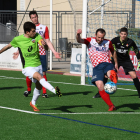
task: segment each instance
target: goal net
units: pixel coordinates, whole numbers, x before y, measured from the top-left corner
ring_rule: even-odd
[[[140,1],[132,0],[88,0],[88,7],[87,12],[88,17],[87,24],[87,36],[89,36],[90,37],[95,35],[95,33],[96,29],[100,28],[104,28],[106,31],[106,38],[111,40],[113,38],[119,35],[119,32],[120,28],[125,27],[129,28],[128,29],[128,37],[134,40],[139,48],[140,44]],[[127,75],[126,76],[122,67],[119,68],[118,77],[118,84],[132,84],[132,80],[131,80],[130,76]],[[140,73],[137,69],[138,62],[135,54],[132,50],[129,54],[137,74],[140,79]],[[91,84],[89,81],[91,81],[91,75],[89,74],[90,68],[89,63],[87,63],[86,66],[86,71],[87,75],[86,79],[86,83]],[[87,56],[87,62],[89,62],[88,58]]]
[[[99,28],[104,28],[106,31],[106,36],[105,38],[110,40],[115,37],[119,35],[119,29],[123,27],[127,27],[128,29],[128,37],[134,40],[139,48],[140,44],[140,0],[87,0],[87,20],[86,35],[87,37],[91,37],[95,36],[95,31]],[[79,0],[68,0],[70,4],[72,10],[75,17],[74,20],[74,27],[75,31],[80,28],[82,29],[82,26],[80,25],[81,19],[79,21],[79,17],[77,16],[78,11],[82,11],[83,7],[83,4],[84,0],[83,1]],[[130,76],[127,75],[126,76],[122,67],[120,67],[119,70],[118,74],[119,80],[118,84],[132,84],[132,80],[131,80]],[[92,67],[87,53],[86,58],[86,68],[85,66],[86,79],[85,77],[86,84],[91,84]],[[133,51],[130,51],[130,57],[132,61],[139,79],[140,77],[140,73],[137,69],[137,65],[138,65],[136,56]]]

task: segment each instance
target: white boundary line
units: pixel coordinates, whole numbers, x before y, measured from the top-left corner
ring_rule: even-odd
[[[29,111],[23,110],[12,108],[0,106],[0,108],[5,109],[16,111],[21,112],[32,114],[38,114],[40,113]]]
[[[19,109],[6,107],[0,106],[0,108],[5,109],[16,111],[21,112],[32,114],[49,114],[47,115],[51,114],[49,115],[53,114],[51,115],[55,114],[54,115],[60,114],[58,115],[65,114],[76,114],[74,115],[83,114],[140,114],[140,112],[81,112],[77,113],[79,112],[75,113],[39,113],[25,110],[21,110]],[[12,77],[0,76],[0,79],[4,79],[2,78],[9,79],[18,79],[27,80],[24,78],[18,78]],[[74,85],[82,85],[80,84],[68,83],[62,82],[58,82],[50,81],[48,82],[55,83],[67,84]],[[125,90],[135,91],[137,90],[128,89],[120,88],[116,88],[118,89]],[[92,85],[83,85],[86,86],[94,86]]]
[[[58,83],[65,84],[74,85],[87,86],[95,86],[93,85],[84,85],[72,83],[59,82],[49,81],[47,82],[54,83]],[[12,77],[0,76],[0,79],[4,79],[2,78],[9,79],[18,79],[27,80],[24,78],[18,78]],[[118,88],[117,89],[125,90],[136,91],[138,90],[129,89],[119,88]]]
[[[136,114],[140,114],[140,112],[81,112],[77,113],[79,112],[75,113],[40,113],[30,111],[24,110],[13,108],[6,107],[0,106],[0,108],[5,109],[16,111],[30,114],[36,114],[40,115],[44,114],[53,115],[58,115],[56,114],[61,115],[62,114],[62,115],[66,114],[64,115],[82,115],[82,114],[84,115],[91,114],[95,115],[98,114],[96,115],[100,114],[98,115],[103,114],[109,114],[107,115],[111,114],[109,115],[114,114],[131,114],[135,115]]]

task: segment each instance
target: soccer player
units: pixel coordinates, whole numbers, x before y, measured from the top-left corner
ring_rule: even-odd
[[[13,46],[15,48],[19,47],[19,51],[21,58],[23,69],[22,68],[22,72],[27,78],[27,76],[34,82],[36,86],[33,92],[33,97],[31,103],[30,101],[30,106],[32,107],[34,111],[39,111],[39,110],[36,105],[36,102],[40,94],[40,91],[43,85],[46,89],[47,89],[54,93],[54,94],[58,94],[59,98],[62,95],[59,88],[57,87],[55,88],[45,80],[43,76],[42,67],[39,54],[38,42],[43,46],[41,43],[43,38],[37,33],[36,32],[36,25],[31,22],[25,22],[23,27],[24,29],[24,34],[16,37],[7,45],[0,50],[0,54]],[[60,59],[60,54],[54,50],[52,50],[56,58]]]
[[[36,32],[40,34],[43,38],[44,42],[43,41],[45,48],[42,47],[42,46],[38,44],[39,46],[39,51],[41,63],[42,64],[43,74],[44,79],[47,81],[46,70],[47,72],[47,67],[46,63],[47,65],[46,58],[46,53],[45,49],[46,47],[47,50],[47,44],[49,48],[55,50],[52,48],[54,48],[49,38],[49,34],[48,27],[39,23],[38,19],[38,15],[36,11],[30,11],[29,16],[33,24],[34,23],[36,26]],[[27,77],[26,76],[27,91],[24,92],[24,96],[26,97],[31,93],[31,89],[32,81]],[[47,92],[45,87],[42,87],[43,94],[42,95],[43,98],[48,98]],[[13,58],[16,59],[18,57],[19,53],[17,50],[16,54],[15,52]]]
[[[133,40],[129,38],[128,37],[128,32],[127,28],[124,27],[120,29],[120,31],[119,36],[121,37],[116,37],[111,40],[111,41],[113,45],[115,50],[116,50],[118,63],[118,69],[121,65],[122,66],[124,70],[126,75],[130,75],[133,80],[135,86],[138,92],[138,95],[140,99],[140,83],[135,71],[135,70],[129,55],[129,51],[132,50],[134,51],[137,57],[138,61],[138,66],[137,70],[138,69],[140,68],[140,54],[137,46]],[[100,97],[99,93],[98,93],[94,96],[95,98]],[[114,63],[114,61],[112,58],[112,62]]]
[[[115,63],[115,68],[118,69],[118,67],[116,53],[114,50],[114,49],[110,40],[108,40],[104,39],[106,33],[104,29],[100,28],[96,30],[96,32],[95,37],[85,38],[87,39],[82,39],[80,35],[82,32],[82,30],[80,29],[77,30],[77,36],[76,34],[77,42],[79,43],[86,44],[88,49],[89,57],[90,57],[93,68],[92,83],[96,85],[102,98],[106,103],[109,107],[108,111],[111,111],[116,110],[116,109],[113,103],[111,102],[109,94],[106,93],[104,89],[104,84],[103,82],[105,75],[111,79],[114,83],[117,83],[117,75],[115,71],[114,70],[114,66],[110,61],[109,55],[111,50],[111,52],[113,57],[114,57]]]
[[[134,51],[138,60],[138,70],[140,67],[140,54],[137,46],[133,40],[129,38],[128,37],[128,32],[127,28],[124,27],[120,29],[120,34],[119,32],[120,37],[116,37],[111,40],[112,43],[117,53],[118,63],[118,69],[121,65],[122,66],[124,70],[126,75],[130,75],[130,76],[133,80],[135,86],[138,92],[139,99],[140,97],[140,83],[135,71],[135,70],[129,55],[129,51],[132,50]]]

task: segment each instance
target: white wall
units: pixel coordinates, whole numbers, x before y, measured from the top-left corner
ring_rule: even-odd
[[[13,57],[13,53],[17,51],[17,48],[13,48],[12,46],[12,48],[6,51],[1,54],[0,55],[0,68],[4,68],[15,69],[21,70],[22,69],[22,65],[21,60],[19,55],[18,59],[14,60]],[[0,44],[0,49],[1,49],[8,44]]]

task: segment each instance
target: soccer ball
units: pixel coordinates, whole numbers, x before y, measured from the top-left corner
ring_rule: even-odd
[[[117,88],[116,84],[113,82],[107,82],[104,87],[105,92],[109,94],[114,94],[116,92]]]

